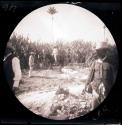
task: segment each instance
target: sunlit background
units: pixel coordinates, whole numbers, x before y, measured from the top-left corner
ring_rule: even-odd
[[[32,12],[25,17],[18,25],[15,29],[13,33],[13,34],[20,35],[21,35],[26,38],[28,37],[31,42],[47,42],[47,43],[51,42],[55,42],[60,40],[63,42],[68,42],[76,40],[80,40],[96,43],[96,42],[100,42],[106,40],[111,44],[115,44],[114,40],[109,30],[108,29],[100,19],[95,15],[89,11],[83,8],[77,6],[66,4],[53,4],[55,5],[50,5],[42,7]],[[54,13],[50,13],[50,9],[54,9]]]

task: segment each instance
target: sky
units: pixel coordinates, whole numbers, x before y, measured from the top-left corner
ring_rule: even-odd
[[[59,41],[68,42],[76,40],[81,40],[95,42],[100,42],[104,40],[104,28],[103,30],[104,23],[95,15],[89,11],[81,7],[75,6],[76,5],[64,4],[54,4],[52,5],[48,5],[37,9],[33,11],[21,20],[20,22],[15,29],[13,33],[15,33],[18,35],[24,35],[22,36],[26,38],[27,37],[33,42],[52,42]],[[115,42],[108,28],[106,28],[105,31],[105,38],[107,38],[109,43],[111,44],[115,44]],[[48,11],[50,7],[54,7],[55,8],[57,12],[52,16],[52,15],[48,13]]]

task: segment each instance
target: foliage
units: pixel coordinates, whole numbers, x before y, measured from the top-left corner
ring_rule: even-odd
[[[90,66],[91,63],[95,60],[96,56],[93,49],[94,45],[91,44],[91,42],[87,42],[82,40],[72,41],[70,43],[68,42],[57,41],[54,43],[47,43],[43,41],[39,42],[35,41],[36,42],[31,42],[29,38],[25,38],[22,36],[18,36],[15,34],[13,34],[11,38],[10,37],[9,42],[11,42],[15,50],[15,52],[18,56],[20,59],[22,69],[27,69],[28,67],[28,59],[31,51],[32,53],[32,50],[35,54],[34,53],[35,63],[35,68],[37,68],[38,69],[40,65],[41,64],[45,63],[46,67],[49,68],[49,66],[53,64],[54,61],[52,57],[52,51],[54,46],[56,46],[58,49],[58,63],[63,66],[65,65],[69,65],[69,63],[75,64],[76,63],[80,65],[86,66]],[[109,50],[108,52],[109,58],[109,62],[116,65],[118,64],[116,46],[109,46]],[[45,54],[44,55],[43,50],[45,50]],[[46,60],[44,62],[44,58],[45,56]],[[69,60],[70,57],[70,62]]]

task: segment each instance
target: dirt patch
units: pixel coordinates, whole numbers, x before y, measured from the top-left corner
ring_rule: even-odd
[[[28,109],[36,114],[40,115],[47,118],[54,119],[70,119],[83,115],[89,111],[90,109],[90,103],[88,103],[89,98],[92,98],[91,95],[82,95],[85,84],[88,77],[89,69],[87,68],[81,69],[79,68],[75,69],[71,69],[68,67],[64,67],[60,73],[58,70],[45,70],[33,71],[33,76],[30,78],[28,78],[28,74],[27,71],[23,74],[23,78],[22,81],[23,81],[20,85],[20,90],[19,94],[16,94],[16,96],[24,106],[28,108]],[[58,113],[56,115],[54,112],[54,115],[51,107],[53,107],[57,101],[60,105],[61,104],[60,100],[56,99],[57,97],[56,92],[60,87],[67,88],[69,92],[69,95],[66,100],[63,101],[62,107],[66,107],[66,105],[68,105],[68,109],[64,109],[63,111],[58,111]]]

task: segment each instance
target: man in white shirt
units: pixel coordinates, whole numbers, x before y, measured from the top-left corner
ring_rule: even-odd
[[[14,91],[18,90],[20,81],[22,77],[20,62],[19,58],[13,53],[13,47],[9,44],[8,43],[5,53],[4,58],[3,62],[4,60],[4,68],[6,79],[9,84],[11,89]]]
[[[31,52],[29,58],[29,77],[33,76],[32,75],[32,73],[34,66],[34,58],[33,54],[35,53]]]
[[[52,54],[52,55],[54,59],[56,65],[57,63],[58,51],[57,47],[54,47]]]

